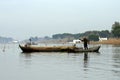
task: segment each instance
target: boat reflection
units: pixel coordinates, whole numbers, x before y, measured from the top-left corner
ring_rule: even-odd
[[[32,58],[31,60],[32,56],[29,52],[29,54],[27,53],[21,53],[20,56],[20,62],[23,66],[24,64],[24,67],[28,67],[27,68],[31,66],[29,65],[32,65],[31,61],[32,63]]]
[[[24,58],[29,59],[31,58],[31,53],[21,53],[22,57],[26,57]]]

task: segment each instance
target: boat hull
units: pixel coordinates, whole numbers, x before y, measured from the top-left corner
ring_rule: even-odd
[[[30,46],[19,45],[19,46],[23,52],[99,52],[99,50],[100,46],[93,47],[89,48],[86,50],[85,49],[72,46],[68,47],[67,46],[65,47],[66,46],[52,47],[42,47],[34,46],[28,45]]]

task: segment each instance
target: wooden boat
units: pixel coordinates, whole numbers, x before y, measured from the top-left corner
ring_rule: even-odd
[[[80,48],[73,46],[56,46],[48,47],[44,47],[29,45],[19,45],[19,46],[23,52],[98,52],[100,47],[100,46],[93,47],[89,48],[86,50],[82,48]]]

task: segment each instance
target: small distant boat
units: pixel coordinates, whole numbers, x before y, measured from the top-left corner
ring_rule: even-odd
[[[32,45],[19,45],[19,46],[23,52],[99,52],[100,46],[93,47],[89,48],[86,50],[85,49],[74,46],[56,46],[48,47],[44,47]]]

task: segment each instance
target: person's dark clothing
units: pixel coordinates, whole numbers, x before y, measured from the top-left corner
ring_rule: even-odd
[[[84,49],[88,49],[88,44],[89,40],[87,38],[83,38],[83,40],[80,40],[84,42]]]

